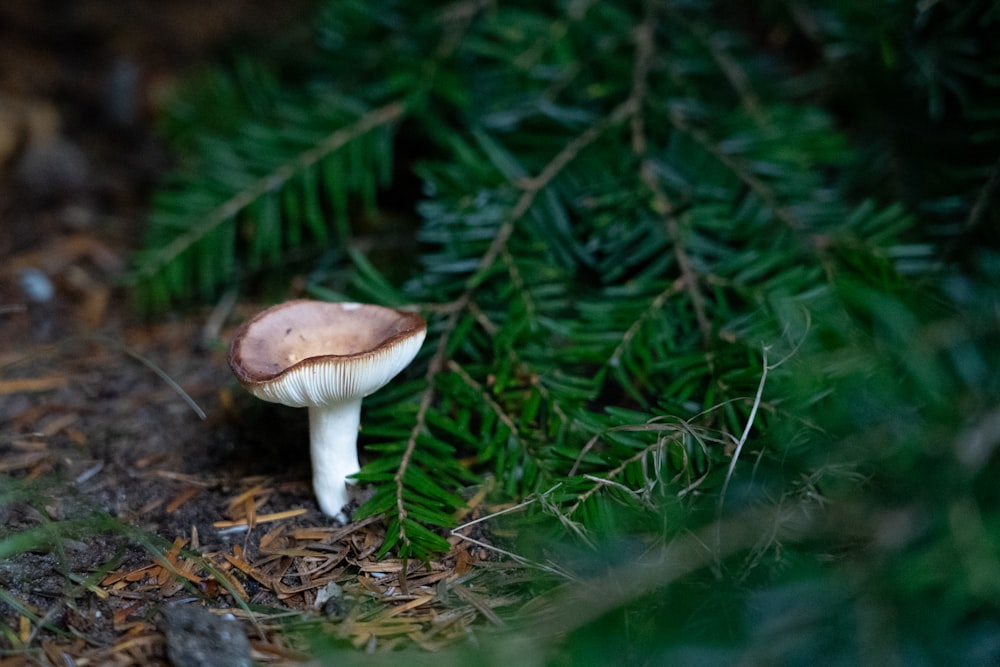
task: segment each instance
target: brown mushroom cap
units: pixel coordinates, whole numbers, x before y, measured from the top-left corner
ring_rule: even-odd
[[[426,322],[419,315],[373,305],[296,300],[274,306],[256,315],[241,326],[232,339],[229,354],[229,364],[238,380],[260,399],[297,407],[317,406],[362,398],[381,388],[412,361],[426,336]]]

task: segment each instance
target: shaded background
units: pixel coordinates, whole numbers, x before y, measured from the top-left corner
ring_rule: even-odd
[[[65,328],[64,316],[77,316],[87,327],[101,324],[110,299],[111,277],[126,267],[128,251],[140,241],[149,194],[156,179],[171,162],[153,134],[159,112],[181,78],[222,55],[228,47],[271,37],[292,25],[309,3],[235,0],[207,3],[190,0],[45,2],[13,1],[0,4],[0,304],[22,304],[53,289],[55,298],[36,308],[46,311],[29,327],[27,315],[9,313],[0,327],[18,324],[17,333],[50,339]],[[40,269],[51,285],[35,272],[24,273],[29,268]]]

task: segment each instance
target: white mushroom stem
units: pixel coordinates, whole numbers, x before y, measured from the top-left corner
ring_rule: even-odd
[[[345,520],[344,508],[350,499],[347,476],[359,471],[357,441],[362,397],[379,390],[413,360],[426,336],[426,323],[420,315],[372,305],[295,300],[265,310],[244,323],[234,335],[229,352],[229,363],[238,380],[259,399],[291,406],[309,408],[314,487],[320,507],[325,514]]]
[[[321,509],[324,513],[346,522],[347,517],[343,510],[350,500],[346,485],[356,483],[346,477],[360,470],[357,448],[357,438],[360,420],[361,398],[320,406],[309,407],[310,439],[314,491]]]

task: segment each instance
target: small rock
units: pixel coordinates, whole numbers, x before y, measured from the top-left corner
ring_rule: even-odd
[[[140,114],[141,78],[141,72],[137,63],[130,59],[121,59],[114,62],[108,75],[104,99],[104,104],[106,112],[111,121],[122,127],[133,127],[138,123]]]
[[[90,206],[78,203],[70,203],[63,208],[58,214],[58,218],[61,225],[67,229],[75,231],[81,231],[88,230],[94,227],[96,217],[94,209]]]
[[[238,621],[231,615],[219,616],[195,604],[174,604],[163,608],[165,636],[168,660],[175,667],[251,667],[251,650],[249,642]]]
[[[30,301],[36,303],[46,303],[52,300],[55,294],[55,288],[52,282],[45,273],[38,269],[33,267],[29,267],[24,269],[20,272],[18,277],[20,286],[26,298]]]

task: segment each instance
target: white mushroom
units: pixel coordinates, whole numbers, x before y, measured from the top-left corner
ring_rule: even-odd
[[[229,364],[237,379],[258,398],[295,407],[308,407],[314,488],[320,507],[325,514],[346,520],[343,509],[349,500],[346,477],[359,471],[357,444],[362,399],[385,385],[412,361],[426,336],[426,322],[418,315],[373,305],[297,300],[277,305],[258,314],[243,324],[234,336],[229,349]]]

